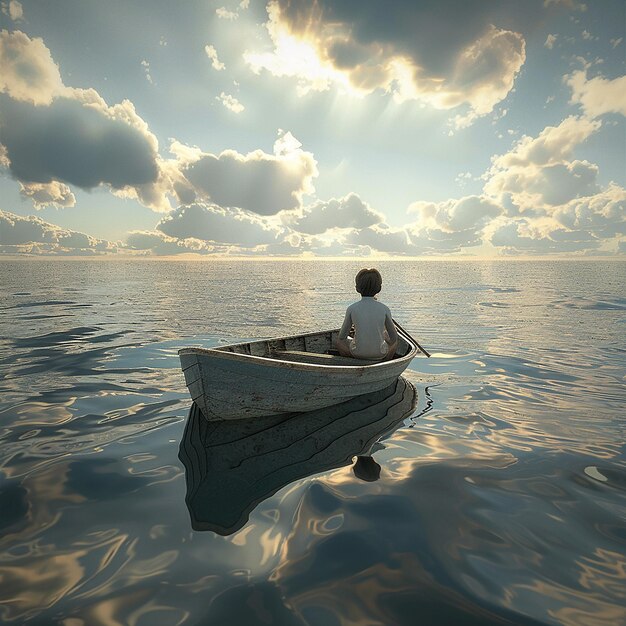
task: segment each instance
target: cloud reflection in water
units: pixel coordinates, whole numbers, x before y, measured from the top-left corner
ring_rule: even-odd
[[[0,305],[0,619],[10,625],[59,626],[175,623],[221,625],[229,614],[249,625],[269,617],[287,624],[325,626],[355,622],[400,626],[421,624],[548,624],[613,626],[626,620],[625,512],[623,304],[626,264],[603,262],[381,262],[385,300],[403,325],[437,356],[415,360],[405,376],[418,390],[422,410],[427,386],[433,409],[407,417],[373,454],[382,471],[373,483],[357,479],[350,466],[336,466],[286,484],[257,504],[245,525],[229,536],[191,530],[185,502],[185,469],[177,457],[189,406],[175,351],[183,344],[210,346],[271,335],[287,335],[339,323],[351,296],[352,280],[361,262],[97,262],[3,261],[0,278],[7,295]]]

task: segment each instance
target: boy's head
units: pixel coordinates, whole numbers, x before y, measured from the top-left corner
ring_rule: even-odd
[[[373,268],[360,270],[356,276],[355,281],[356,291],[360,293],[363,296],[368,297],[372,297],[381,291],[382,283],[382,278],[380,272]]]

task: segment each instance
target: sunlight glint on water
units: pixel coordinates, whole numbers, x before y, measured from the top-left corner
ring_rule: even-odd
[[[0,321],[0,621],[12,624],[182,624],[262,623],[263,614],[282,624],[416,624],[509,624],[617,625],[626,622],[626,541],[625,376],[626,264],[622,262],[380,262],[384,283],[381,299],[434,357],[415,359],[406,375],[419,391],[417,413],[433,402],[425,414],[405,421],[373,455],[382,467],[380,481],[363,483],[347,466],[295,480],[255,507],[247,524],[230,537],[192,530],[185,502],[185,475],[178,454],[190,402],[179,367],[177,349],[190,345],[205,346],[340,326],[345,308],[354,298],[353,279],[360,262],[108,261],[2,261]]]

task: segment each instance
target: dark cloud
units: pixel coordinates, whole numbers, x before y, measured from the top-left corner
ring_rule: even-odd
[[[278,76],[298,76],[300,93],[310,89],[327,89],[340,72],[357,91],[369,93],[379,88],[393,94],[397,100],[418,99],[441,110],[469,104],[470,112],[453,120],[456,127],[468,126],[477,116],[489,113],[511,91],[516,76],[525,61],[525,36],[545,17],[546,9],[542,0],[515,1],[511,0],[429,0],[384,3],[376,0],[274,0],[268,3],[268,29],[276,46],[273,54],[247,52],[244,57],[255,71],[266,69]],[[285,45],[285,36],[305,42],[315,50],[321,67],[313,68],[304,60],[293,59],[293,46]]]
[[[21,194],[32,199],[36,209],[49,204],[59,207],[74,206],[75,199],[66,182],[88,190],[106,183],[120,196],[136,199],[156,211],[172,210],[167,195],[173,195],[171,178],[180,179],[173,166],[159,158],[157,138],[149,131],[148,125],[136,113],[133,105],[128,99],[110,107],[95,90],[66,87],[62,82],[59,70],[43,40],[30,37],[22,32],[1,30],[0,35],[0,91],[7,95],[0,95],[0,161],[21,184]]]
[[[348,44],[331,46],[329,53],[338,67],[355,67],[365,60],[357,51],[359,46],[365,49],[372,44],[393,48],[396,53],[411,57],[430,73],[441,76],[449,74],[453,70],[458,54],[485,33],[490,24],[500,28],[515,30],[525,30],[541,17],[542,6],[540,0],[527,0],[523,3],[502,0],[427,0],[386,3],[375,0],[320,0],[313,2],[306,0],[277,0],[281,15],[295,32],[303,32],[317,24],[327,26],[330,32],[332,25],[345,24],[350,26],[352,48]]]
[[[0,101],[1,112],[0,125],[0,141],[5,147],[12,175],[22,182],[48,183],[52,181],[61,181],[87,189],[106,183],[117,189],[154,182],[158,176],[155,147],[146,134],[123,119],[115,118],[105,111],[94,106],[87,106],[72,98],[57,98],[48,106],[35,106],[26,102],[17,102],[4,97]]]
[[[303,194],[312,192],[312,180],[317,174],[316,163],[312,154],[294,147],[288,152],[280,152],[282,144],[279,139],[274,154],[268,154],[260,150],[244,155],[231,150],[225,151],[219,155],[203,154],[193,161],[181,166],[181,171],[193,188],[185,190],[183,186],[178,186],[188,200],[192,192],[201,198],[223,207],[236,207],[254,212],[261,215],[275,215],[278,211],[300,208]]]

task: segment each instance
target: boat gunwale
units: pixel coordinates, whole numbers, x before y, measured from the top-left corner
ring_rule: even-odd
[[[295,361],[266,356],[262,356],[230,352],[226,348],[248,344],[290,339],[294,339],[338,332],[338,329],[327,330],[282,337],[274,337],[246,342],[225,345],[218,348],[207,348],[195,347],[183,348],[178,351],[178,356],[194,354],[210,356],[232,361],[239,361],[257,364],[263,366],[279,367],[285,369],[299,369],[311,371],[318,370],[330,372],[336,371],[343,373],[350,371],[355,373],[382,366],[391,369],[392,364],[398,365],[409,362],[414,358],[418,351],[417,345],[406,333],[397,328],[398,333],[410,348],[407,354],[391,360],[374,361],[370,364],[360,365],[328,365]]]

